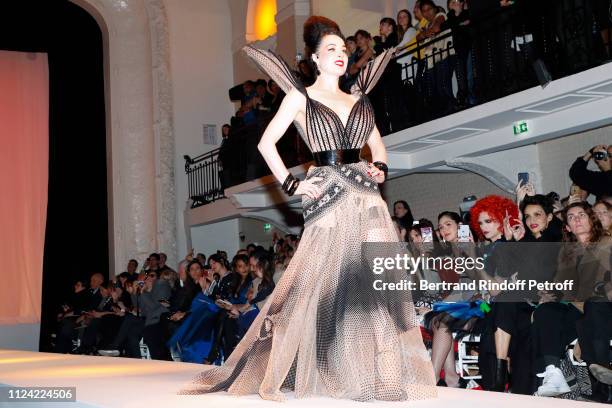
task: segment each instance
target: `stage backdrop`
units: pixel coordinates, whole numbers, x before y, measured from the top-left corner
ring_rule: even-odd
[[[38,350],[41,303],[42,273],[46,219],[48,180],[48,123],[49,99],[47,54],[0,51],[0,332],[0,348],[9,347]]]

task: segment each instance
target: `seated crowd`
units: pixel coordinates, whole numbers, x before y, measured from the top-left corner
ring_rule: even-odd
[[[518,182],[515,199],[493,195],[478,199],[468,213],[461,215],[453,211],[443,211],[435,222],[425,219],[415,220],[407,202],[399,201],[392,206],[399,239],[405,241],[413,256],[454,257],[466,255],[459,242],[474,242],[471,256],[485,256],[485,268],[461,279],[514,280],[524,278],[514,259],[530,259],[543,280],[558,281],[578,279],[575,302],[557,290],[525,294],[524,301],[507,300],[503,291],[463,293],[458,297],[452,292],[428,293],[426,301],[418,300],[417,310],[423,317],[424,338],[430,337],[434,370],[440,384],[452,387],[467,386],[457,371],[454,343],[467,335],[479,335],[478,363],[482,389],[568,398],[582,398],[586,395],[598,401],[610,402],[612,318],[611,248],[612,244],[612,145],[595,147],[574,162],[569,172],[573,184],[569,196],[564,198],[555,193],[540,194],[531,183]],[[268,249],[252,244],[240,250],[229,260],[226,252],[218,251],[207,258],[204,254],[188,254],[175,271],[167,265],[165,254],[152,253],[138,272],[138,260],[129,260],[126,271],[107,283],[101,273],[92,274],[88,287],[84,282],[76,282],[72,298],[67,300],[57,318],[56,351],[142,358],[141,341],[147,346],[151,358],[220,365],[230,355],[265,303],[299,245],[298,236],[288,235],[282,239],[274,234],[272,247]],[[456,282],[461,274],[451,270],[419,270],[418,274],[421,279]],[[508,254],[504,242],[525,242],[520,254]],[[576,339],[572,354],[587,367],[568,365],[567,350]],[[466,315],[453,312],[453,305],[466,305],[473,313]],[[561,243],[553,250],[541,251],[536,243]],[[587,164],[592,158],[601,171],[587,170]],[[427,242],[436,242],[443,252],[436,252]],[[469,226],[469,235],[460,234],[464,226]],[[590,195],[595,197],[593,206],[586,201]]]
[[[537,192],[533,184],[519,182],[516,188],[516,200],[491,194],[478,200],[464,217],[453,211],[440,212],[436,223],[426,219],[414,220],[406,201],[394,203],[395,220],[399,236],[410,242],[413,256],[448,257],[483,256],[485,269],[466,273],[444,269],[417,271],[418,279],[452,282],[471,279],[498,282],[532,279],[553,282],[574,281],[573,289],[566,291],[555,290],[526,292],[498,291],[443,291],[427,294],[425,302],[419,301],[419,310],[424,316],[423,327],[431,337],[432,359],[436,378],[449,387],[466,386],[455,369],[455,342],[466,336],[479,336],[478,365],[481,387],[487,390],[578,399],[586,397],[601,402],[612,402],[610,392],[612,381],[612,284],[610,274],[612,267],[612,146],[595,147],[574,162],[569,173],[573,183],[569,197],[561,198],[554,192],[543,194]],[[589,171],[586,166],[593,157],[600,171]],[[571,349],[575,360],[584,363],[580,366],[573,365],[567,351]],[[460,233],[463,226],[469,226],[469,236]],[[593,206],[586,201],[590,195],[595,196]]]

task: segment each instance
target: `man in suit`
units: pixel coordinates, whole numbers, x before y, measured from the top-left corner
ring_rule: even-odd
[[[75,295],[71,305],[65,305],[64,312],[58,318],[59,320],[55,352],[60,353],[69,353],[72,349],[72,340],[76,337],[77,333],[76,328],[85,321],[85,316],[81,313],[89,311],[96,310],[102,300],[102,296],[99,289],[104,282],[104,276],[100,273],[94,273],[90,278],[90,283],[89,288],[85,289],[78,282],[75,286]]]

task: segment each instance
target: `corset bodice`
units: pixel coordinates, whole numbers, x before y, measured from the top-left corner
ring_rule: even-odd
[[[247,45],[244,49],[248,56],[286,92],[296,88],[306,97],[305,122],[305,129],[298,121],[294,122],[303,139],[313,153],[322,151],[352,149],[361,149],[367,141],[375,126],[375,118],[373,109],[367,95],[376,83],[393,53],[393,49],[387,50],[368,63],[360,72],[356,82],[351,89],[351,93],[358,97],[351,110],[345,125],[337,113],[321,102],[310,97],[304,86],[282,58],[274,52],[261,50]]]
[[[361,95],[352,107],[346,124],[343,123],[338,114],[324,104],[306,95],[306,130],[299,129],[306,143],[312,152],[331,150],[354,149],[360,149],[365,144],[375,125],[375,119],[373,109],[366,94]]]

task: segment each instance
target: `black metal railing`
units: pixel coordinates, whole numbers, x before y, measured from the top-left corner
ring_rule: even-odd
[[[220,149],[215,149],[206,153],[196,157],[184,156],[185,160],[185,170],[187,175],[189,196],[192,201],[192,208],[209,203],[224,197],[224,191],[222,187],[221,177],[223,176],[223,169],[219,160],[219,155]]]
[[[188,177],[189,193],[189,198],[193,201],[192,208],[207,204],[224,197],[224,190],[229,187],[262,177],[270,173],[267,165],[258,150],[257,145],[264,131],[274,114],[261,114],[254,123],[242,126],[232,131],[229,137],[223,141],[221,147],[194,158],[185,155],[185,170]],[[289,167],[312,160],[312,156],[293,125],[286,132],[277,144],[277,148],[284,163]]]
[[[599,65],[608,60],[612,54],[609,38],[612,30],[604,30],[605,18],[597,15],[591,7],[591,0],[572,0],[536,1],[518,0],[519,5],[502,8],[480,18],[471,18],[468,25],[447,28],[434,37],[398,51],[369,97],[375,110],[377,126],[383,136],[539,85],[545,86],[550,81],[574,74]],[[270,173],[256,146],[273,114],[258,116],[256,123],[235,127],[221,148],[186,162],[186,170],[189,177],[189,193],[196,207],[223,197],[223,189]],[[312,156],[292,125],[276,147],[288,168],[312,160]],[[399,65],[397,59],[408,57],[409,61]],[[606,42],[604,31],[609,36]]]
[[[390,100],[385,105],[395,107],[396,112],[390,112],[391,122],[387,127],[383,122],[381,132],[386,134],[424,123],[467,108],[516,93],[538,85],[546,86],[549,81],[565,77],[602,64],[612,56],[610,41],[606,41],[597,16],[591,8],[589,0],[560,0],[554,1],[521,2],[532,9],[526,14],[525,9],[512,6],[500,9],[471,21],[465,26],[450,28],[423,43],[418,43],[397,53],[396,59],[413,57],[401,66],[401,79],[397,80],[384,97]],[[612,31],[607,31],[608,37]]]

